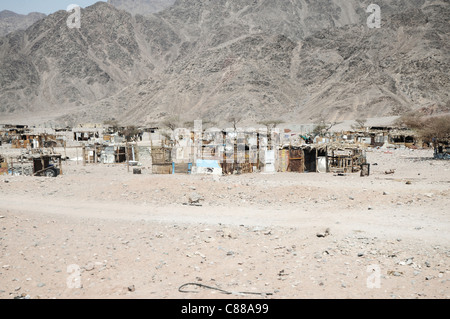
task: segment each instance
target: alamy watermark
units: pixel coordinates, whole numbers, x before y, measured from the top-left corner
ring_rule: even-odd
[[[381,9],[379,5],[375,4],[370,4],[367,9],[366,11],[367,13],[371,13],[369,17],[367,19],[367,26],[372,29],[377,29],[381,28]]]
[[[71,274],[67,277],[66,281],[66,284],[69,289],[78,289],[82,288],[81,275],[81,269],[79,265],[73,264],[74,265],[69,265],[67,268],[67,273]]]
[[[370,289],[380,289],[381,287],[381,267],[378,265],[369,265],[367,268],[367,273],[371,273],[367,279],[367,288]]]
[[[71,13],[67,19],[66,22],[68,28],[71,29],[80,29],[81,27],[81,7],[78,5],[74,4],[70,4],[67,8],[67,12]]]
[[[69,13],[71,13],[67,19],[66,24],[69,29],[81,29],[81,7],[76,4],[70,4],[66,10]],[[375,4],[370,4],[365,11],[371,15],[367,19],[367,26],[372,29],[377,28],[381,28],[381,9],[379,5]]]

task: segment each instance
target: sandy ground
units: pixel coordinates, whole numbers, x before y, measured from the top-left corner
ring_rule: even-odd
[[[69,161],[64,166],[64,175],[54,178],[13,176],[0,176],[0,298],[88,298],[185,299],[267,298],[282,299],[305,298],[384,298],[433,298],[446,299],[450,297],[450,214],[450,162],[431,160],[432,151],[418,150],[374,150],[367,153],[372,175],[363,178],[356,174],[351,175],[278,173],[273,175],[259,174],[221,177],[176,175],[164,176],[151,175],[145,169],[141,176],[127,172],[126,166],[98,165],[83,166]],[[189,206],[189,197],[201,197],[200,206]],[[395,174],[385,175],[389,169],[396,169]],[[179,288],[188,283],[201,284],[185,286],[180,293]]]

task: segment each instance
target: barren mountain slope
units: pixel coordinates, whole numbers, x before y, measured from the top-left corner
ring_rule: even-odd
[[[145,15],[150,14],[161,11],[166,8],[174,4],[175,0],[108,0],[107,2],[119,9],[127,11],[134,15],[138,14]]]
[[[250,124],[263,119],[281,118],[287,122],[306,122],[323,118],[330,120],[343,120],[358,117],[375,117],[397,115],[412,109],[424,107],[436,107],[446,111],[450,106],[448,93],[450,88],[449,67],[449,28],[445,17],[450,15],[448,6],[430,6],[423,9],[412,10],[394,16],[386,20],[382,29],[373,30],[357,25],[324,30],[297,42],[283,36],[272,36],[261,34],[245,36],[208,49],[200,50],[176,61],[162,74],[132,85],[116,96],[95,104],[84,120],[91,117],[100,119],[106,112],[128,123],[143,123],[157,122],[167,117],[177,116],[187,121],[199,118],[222,122],[232,115],[239,114]]]
[[[158,35],[141,33],[136,30],[141,28],[139,19],[135,19],[128,13],[116,9],[108,4],[100,2],[82,11],[82,27],[78,29],[69,29],[66,24],[68,12],[60,11],[40,21],[25,31],[13,33],[0,39],[0,112],[4,113],[43,109],[54,111],[61,109],[70,111],[72,107],[87,105],[115,93],[123,87],[140,79],[145,79],[149,73],[160,65],[163,58],[159,54],[169,52],[170,46],[178,41],[175,34],[166,44],[169,34],[162,26]]]
[[[42,19],[47,15],[40,13],[34,12],[27,15],[23,15],[19,14],[6,10],[0,12],[0,37],[17,30],[24,30],[26,29],[36,22]]]

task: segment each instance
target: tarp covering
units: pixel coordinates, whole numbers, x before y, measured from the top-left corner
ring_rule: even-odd
[[[213,160],[197,160],[196,162],[196,166],[200,168],[221,168],[218,162],[219,161]]]

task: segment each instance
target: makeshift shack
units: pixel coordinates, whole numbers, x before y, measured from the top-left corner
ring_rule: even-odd
[[[362,164],[366,164],[366,158],[365,151],[359,147],[331,145],[328,149],[328,171],[334,173],[351,173],[360,172]]]
[[[159,146],[161,147],[154,146],[151,147],[152,169],[152,174],[173,174],[172,147]]]
[[[4,157],[0,155],[0,175],[7,175],[8,173],[8,164],[5,158]]]
[[[62,174],[62,165],[61,163],[62,159],[61,155],[54,154],[52,155],[42,155],[33,157],[33,175],[38,176],[55,177]]]
[[[82,151],[82,156],[85,164],[95,164],[99,163],[104,164],[114,164],[127,163],[127,162],[135,164],[139,159],[138,148],[135,143],[129,143],[125,144],[90,144],[83,146]]]
[[[439,159],[450,160],[450,141],[448,140],[441,140],[435,139],[433,140],[434,150],[434,157],[435,159]]]
[[[362,164],[366,163],[365,151],[360,147],[348,144],[331,143],[325,144],[314,144],[298,146],[284,146],[279,151],[278,172],[291,172],[306,173],[310,172],[325,173],[329,172],[348,173],[358,172]]]

